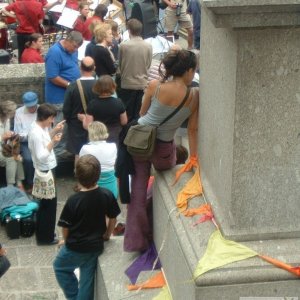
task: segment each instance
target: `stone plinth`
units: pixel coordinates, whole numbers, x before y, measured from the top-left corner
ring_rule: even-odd
[[[7,100],[11,100],[21,104],[22,100],[21,98],[23,93],[30,90],[35,92],[38,94],[40,103],[44,101],[44,91],[45,69],[44,64],[7,64],[5,65],[0,65],[0,101]]]
[[[298,222],[300,211],[298,203],[300,196],[300,140],[299,136],[300,120],[300,91],[299,87],[300,75],[299,51],[300,43],[300,28],[272,28],[246,29],[216,28],[210,17],[216,11],[224,11],[227,3],[233,11],[233,4],[243,11],[239,3],[249,3],[245,1],[231,1],[203,1],[203,17],[201,55],[201,77],[200,142],[199,151],[202,167],[202,177],[209,200],[215,205],[225,236],[242,240],[299,237],[300,227]],[[275,8],[279,11],[280,1],[254,1],[255,7],[261,6],[264,11],[264,2],[268,3],[267,8],[271,9],[270,2],[275,3]],[[284,1],[297,3],[300,10],[300,1]],[[289,12],[284,16],[289,20]],[[221,4],[218,10],[217,3]],[[235,14],[240,15],[235,9]]]
[[[272,257],[295,266],[300,265],[300,226],[298,221],[300,216],[300,94],[300,65],[299,61],[300,37],[300,0],[202,0],[201,46],[201,59],[199,135],[199,146],[198,150],[201,166],[201,176],[207,201],[212,205],[217,221],[225,238],[239,242],[262,254]],[[192,221],[173,217],[171,221],[171,233],[165,243],[166,253],[161,254],[162,263],[174,299],[184,299],[185,295],[192,295],[187,299],[239,299],[243,297],[300,297],[300,287],[298,277],[265,262],[257,257],[228,265],[209,272],[192,281],[192,276],[196,262],[202,257],[213,229],[205,224],[201,224],[201,232],[192,231]],[[166,215],[175,205],[177,189],[168,186],[171,174],[165,173],[160,175],[155,188],[154,219],[156,245],[158,249],[164,238],[160,230],[166,226]]]

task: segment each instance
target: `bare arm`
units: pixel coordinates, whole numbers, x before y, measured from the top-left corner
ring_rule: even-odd
[[[120,124],[123,126],[127,124],[128,120],[126,110],[124,113],[120,114]]]
[[[47,4],[43,7],[45,12],[46,12],[54,6],[58,4],[60,4],[64,1],[62,0],[58,0],[56,1],[51,3],[47,2]]]
[[[51,82],[56,85],[64,88],[67,88],[70,83],[70,82],[66,80],[59,76],[56,77],[52,78],[50,78],[50,80]]]
[[[197,156],[198,136],[198,124],[199,104],[199,90],[197,89],[193,89],[193,95],[192,93],[193,101],[192,113],[189,118],[188,127],[188,138],[189,144],[190,156]]]
[[[68,228],[64,228],[63,226],[62,231],[63,239],[66,240],[69,234],[69,229]]]
[[[105,241],[109,240],[112,233],[116,225],[117,220],[115,219],[117,218],[109,218],[109,219],[106,232],[104,233],[103,238]]]
[[[16,18],[16,17],[15,13],[7,11],[5,8],[2,8],[0,11],[0,13],[4,15],[12,18]]]
[[[177,5],[168,0],[163,0],[169,7],[174,9],[178,6]]]

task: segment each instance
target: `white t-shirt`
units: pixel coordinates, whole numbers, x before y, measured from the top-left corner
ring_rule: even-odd
[[[28,146],[30,150],[33,162],[34,168],[42,171],[46,171],[55,168],[57,165],[56,158],[53,149],[50,152],[46,146],[51,142],[51,138],[49,133],[49,129],[40,127],[36,122],[34,122],[29,132],[28,137]]]
[[[22,141],[26,141],[29,132],[33,123],[36,119],[37,114],[36,110],[34,113],[30,113],[26,107],[27,106],[23,106],[19,108],[16,111],[14,119],[14,132],[18,133],[20,136]]]
[[[105,141],[92,141],[82,147],[80,151],[79,156],[80,157],[87,154],[91,154],[97,158],[101,165],[101,172],[106,172],[115,170],[114,169],[115,163],[117,155],[117,148],[115,143],[108,143]]]

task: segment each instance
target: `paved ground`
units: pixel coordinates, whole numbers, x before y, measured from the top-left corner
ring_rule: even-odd
[[[60,290],[56,282],[52,268],[52,263],[57,251],[57,246],[37,246],[36,244],[35,237],[10,240],[6,237],[5,227],[1,226],[0,231],[0,241],[6,247],[11,264],[12,265],[10,269],[0,280],[0,299],[21,300],[26,299],[50,299],[64,299],[63,295]],[[58,178],[58,206],[57,213],[59,214],[67,198],[72,192],[72,187],[74,184],[74,180],[70,176],[68,177]],[[57,230],[57,234],[60,235],[60,230]]]
[[[0,279],[0,299],[19,300],[47,300],[60,300],[65,299],[62,292],[57,284],[52,267],[53,260],[58,250],[57,246],[37,246],[34,236],[30,238],[23,238],[11,240],[7,237],[4,226],[0,226],[0,241],[6,248],[8,253],[7,255],[11,262],[11,269]],[[126,286],[129,282],[127,277],[124,275],[124,271],[137,256],[137,254],[124,253],[122,249],[123,237],[114,237],[106,245],[106,250],[100,260],[101,267],[108,294],[110,300],[117,300],[130,298],[137,299],[151,299],[160,292],[158,290],[148,291],[144,291],[137,293],[127,291]],[[75,182],[71,175],[70,166],[63,166],[60,170],[61,176],[57,178],[58,196],[58,204],[57,215],[59,215],[68,196],[73,193],[72,188]],[[118,218],[119,221],[125,221],[124,213],[125,207],[122,207],[123,212]],[[61,236],[60,228],[57,228],[57,235]],[[142,279],[149,277],[142,273]]]

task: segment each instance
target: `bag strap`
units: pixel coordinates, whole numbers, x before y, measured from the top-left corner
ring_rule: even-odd
[[[87,106],[84,94],[82,85],[80,79],[77,79],[76,82],[79,90],[82,106],[85,114],[86,114],[87,108]]]
[[[191,88],[189,86],[185,95],[185,96],[182,101],[171,114],[168,115],[157,127],[161,126],[163,124],[173,117],[183,106],[188,98],[190,93]]]

